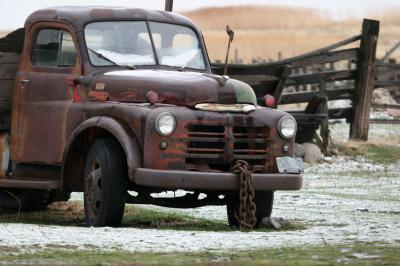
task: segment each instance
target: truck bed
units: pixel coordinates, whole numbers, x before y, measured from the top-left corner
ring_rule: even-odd
[[[0,131],[8,131],[11,126],[11,100],[14,81],[18,68],[20,57],[22,51],[24,36],[24,29],[19,29],[0,39]]]

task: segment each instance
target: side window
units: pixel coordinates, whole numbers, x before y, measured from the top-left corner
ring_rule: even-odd
[[[62,30],[50,29],[44,29],[39,31],[33,48],[31,61],[33,65],[42,66],[58,67],[74,66],[76,62],[76,52],[73,40],[71,35],[67,32]]]

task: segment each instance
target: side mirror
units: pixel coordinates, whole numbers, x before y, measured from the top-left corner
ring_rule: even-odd
[[[226,56],[224,70],[224,75],[227,75],[227,70],[229,55],[231,43],[233,42],[234,36],[234,32],[227,24],[226,29],[226,33],[228,34],[229,38],[227,51]]]

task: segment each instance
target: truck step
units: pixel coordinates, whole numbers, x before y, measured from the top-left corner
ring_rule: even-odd
[[[16,188],[37,189],[41,189],[46,190],[59,189],[60,187],[60,182],[57,180],[38,180],[16,179],[6,178],[4,179],[0,178],[0,188]]]

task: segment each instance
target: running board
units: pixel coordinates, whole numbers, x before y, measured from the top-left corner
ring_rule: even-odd
[[[60,187],[60,182],[56,180],[37,180],[17,179],[4,179],[0,178],[0,188],[15,188],[36,189],[41,189],[46,190],[59,189]]]

